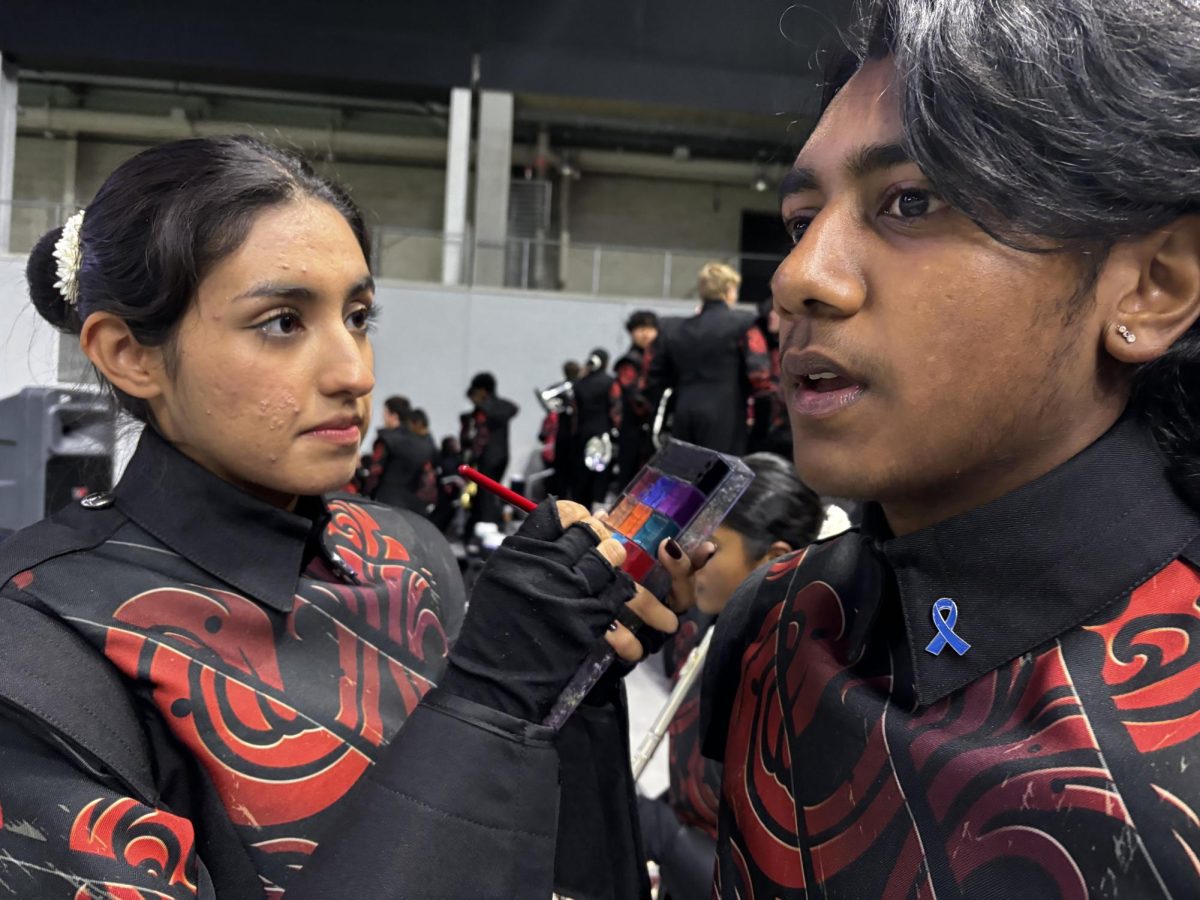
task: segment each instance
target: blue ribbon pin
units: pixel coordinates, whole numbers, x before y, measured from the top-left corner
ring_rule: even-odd
[[[971,648],[970,644],[957,635],[954,631],[958,615],[956,602],[949,598],[943,598],[936,601],[932,609],[932,617],[935,628],[938,632],[925,649],[937,657],[948,644],[961,657]]]

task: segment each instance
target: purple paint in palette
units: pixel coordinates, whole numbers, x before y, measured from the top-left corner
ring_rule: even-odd
[[[636,580],[661,597],[669,587],[669,578],[657,560],[658,547],[665,538],[673,538],[688,552],[710,537],[754,476],[740,460],[679,441],[669,441],[630,483],[609,516],[610,526],[625,538],[627,552],[639,547],[652,562],[649,572],[642,554],[630,553],[624,567]]]

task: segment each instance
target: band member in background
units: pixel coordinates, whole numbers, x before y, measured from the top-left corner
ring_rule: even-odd
[[[373,449],[369,480],[366,487],[367,495],[380,502],[414,511],[423,515],[429,515],[437,501],[437,488],[438,480],[435,468],[437,448],[429,436],[428,421],[423,410],[411,410],[401,420],[401,425],[380,430]]]
[[[489,372],[481,372],[472,378],[466,395],[473,405],[472,411],[463,415],[461,441],[467,463],[494,480],[501,481],[509,464],[509,424],[519,411],[517,405],[496,395],[496,378]],[[501,521],[501,503],[488,492],[478,492],[475,498],[468,524],[468,535],[472,532],[474,525],[480,521],[497,522]]]
[[[538,434],[544,448],[543,458],[547,466],[553,468],[553,474],[548,478],[546,488],[549,493],[561,497],[568,496],[570,480],[573,473],[569,466],[573,456],[574,409],[572,403],[565,395],[555,409],[547,412]],[[579,379],[583,368],[576,360],[565,360],[562,365],[563,381],[572,384]]]
[[[653,410],[646,396],[646,372],[649,350],[658,335],[658,317],[653,311],[640,310],[633,313],[625,323],[632,343],[623,356],[618,359],[614,367],[615,381],[613,388],[619,402],[616,478],[622,483],[628,482],[654,452],[651,430]]]
[[[412,408],[409,398],[401,395],[394,395],[387,398],[384,402],[384,416],[383,429],[397,429],[405,427],[407,420]]]
[[[752,411],[751,415],[752,423],[749,441],[749,452],[770,452],[790,459],[792,455],[791,431],[786,408],[780,391],[781,375],[779,343],[780,318],[771,298],[768,297],[759,303],[756,326],[762,334],[768,350],[770,362],[770,391],[757,394],[751,400]]]
[[[591,510],[604,501],[610,480],[609,470],[613,448],[611,436],[615,420],[615,408],[612,388],[616,381],[607,372],[608,352],[597,347],[589,356],[583,376],[573,383],[574,406],[571,469],[570,498]],[[603,465],[595,459],[589,459],[589,446],[593,439],[598,439],[597,444],[605,440],[609,458]]]
[[[752,311],[736,309],[741,279],[737,272],[723,263],[707,263],[699,272],[698,291],[703,306],[697,315],[687,319],[664,319],[652,348],[647,377],[647,394],[656,406],[667,387],[674,390],[672,437],[727,453],[742,455],[747,445],[747,407],[750,397],[771,392],[769,353]]]

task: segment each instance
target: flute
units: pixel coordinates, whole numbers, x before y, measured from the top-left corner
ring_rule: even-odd
[[[649,730],[643,738],[632,758],[632,770],[635,783],[639,779],[660,744],[685,697],[703,670],[704,661],[712,639],[715,626],[709,626],[699,644],[692,650],[680,671],[679,679],[662,709]]]

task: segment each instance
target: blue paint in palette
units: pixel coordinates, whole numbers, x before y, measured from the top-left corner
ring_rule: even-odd
[[[682,529],[679,524],[661,513],[654,512],[633,538],[635,543],[651,554],[657,554],[659,546],[664,539],[675,537]]]

